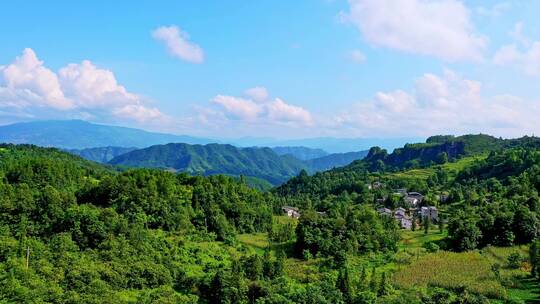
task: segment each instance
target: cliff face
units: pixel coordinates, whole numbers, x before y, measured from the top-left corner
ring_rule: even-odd
[[[465,143],[461,141],[448,141],[450,142],[438,143],[412,144],[407,144],[402,148],[396,149],[393,153],[389,154],[384,150],[377,147],[372,148],[365,160],[371,164],[371,168],[375,170],[380,169],[382,165],[387,169],[400,169],[404,168],[424,166],[435,163],[443,163],[449,160],[457,158],[465,154]]]

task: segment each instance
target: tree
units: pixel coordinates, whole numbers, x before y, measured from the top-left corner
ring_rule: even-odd
[[[389,294],[391,287],[390,285],[387,281],[387,276],[386,272],[383,272],[381,276],[381,279],[378,291],[378,296],[383,296]]]
[[[442,214],[439,217],[438,222],[439,230],[441,234],[444,233],[445,227],[444,218]]]
[[[529,257],[531,264],[531,275],[536,278],[537,278],[539,274],[540,254],[540,240],[535,240],[531,243],[529,251]]]
[[[439,152],[441,153],[437,154],[436,160],[438,164],[444,164],[448,162],[448,154],[445,152]]]
[[[424,230],[424,234],[428,234],[429,232],[429,230],[431,222],[428,216],[424,216],[423,221]]]
[[[369,288],[371,291],[376,293],[378,288],[376,272],[376,268],[374,267],[373,267],[371,272],[370,279]]]
[[[348,268],[345,266],[340,269],[336,283],[336,287],[340,290],[343,295],[343,297],[348,304],[353,298],[353,290]]]
[[[472,211],[468,210],[464,211],[459,209],[450,220],[448,226],[448,236],[449,242],[453,249],[459,251],[463,251],[475,249],[477,247],[482,236],[482,233],[476,224],[476,220],[474,216],[470,212]]]

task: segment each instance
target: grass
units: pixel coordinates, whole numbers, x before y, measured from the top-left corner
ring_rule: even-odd
[[[530,278],[530,264],[524,261],[519,269],[511,269],[507,267],[507,260],[509,255],[516,252],[524,257],[528,256],[528,246],[502,247],[487,247],[481,250],[459,253],[440,251],[436,253],[428,253],[422,247],[426,242],[439,241],[447,235],[433,228],[427,235],[422,231],[403,231],[399,247],[399,252],[395,254],[392,262],[388,263],[385,267],[391,269],[395,269],[393,279],[395,285],[399,288],[407,289],[415,287],[439,287],[449,289],[464,287],[472,292],[484,295],[492,299],[496,302],[504,303],[503,299],[522,301],[526,303],[540,303],[540,286],[537,281]],[[496,263],[501,265],[499,280],[491,268]]]
[[[421,248],[425,243],[435,241],[439,241],[446,237],[446,232],[441,233],[438,228],[439,227],[433,226],[426,235],[421,227],[414,231],[406,230],[402,231],[402,236],[401,240],[398,247],[402,250],[412,250]]]
[[[497,279],[495,275],[491,270],[491,261],[477,251],[457,253],[441,251],[436,253],[428,254],[418,260],[413,262],[407,267],[395,273],[393,279],[396,286],[407,289],[414,287],[432,287],[434,286],[449,289],[456,289],[464,287],[472,292],[484,295],[490,298],[494,298],[501,299],[506,298],[507,294],[506,290]]]
[[[405,171],[388,174],[387,176],[389,179],[410,180],[427,180],[430,176],[434,175],[436,171],[436,167],[431,167],[429,168],[417,169],[413,169]],[[450,179],[456,178],[456,173],[467,167],[471,166],[475,162],[479,160],[483,159],[487,157],[487,155],[474,155],[476,156],[465,157],[454,162],[449,162],[439,166],[448,173]]]
[[[242,244],[254,250],[258,253],[263,253],[264,251],[270,244],[267,233],[253,233],[251,234],[241,234],[237,236],[237,240]]]

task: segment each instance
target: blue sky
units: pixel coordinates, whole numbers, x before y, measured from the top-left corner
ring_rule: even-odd
[[[540,72],[540,1],[380,0],[223,1],[206,1],[79,1],[11,1],[0,4],[4,16],[0,20],[0,34],[3,39],[0,60],[0,123],[44,119],[82,118],[90,121],[178,133],[217,137],[267,136],[283,138],[327,136],[344,137],[380,137],[425,136],[438,133],[487,133],[509,137],[539,132],[535,119],[540,112],[540,95],[537,88]]]

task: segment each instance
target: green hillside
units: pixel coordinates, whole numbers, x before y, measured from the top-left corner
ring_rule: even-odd
[[[208,145],[169,144],[153,146],[145,149],[136,150],[119,156],[111,160],[109,164],[131,167],[159,168],[199,175],[226,174],[238,176],[242,175],[264,179],[273,184],[280,184],[296,174],[301,170],[306,168],[302,162],[290,156],[279,156],[269,148],[239,148],[229,145],[212,144]]]
[[[297,175],[301,171],[315,172],[346,165],[357,159],[361,159],[365,154],[364,152],[356,152],[340,154],[331,154],[321,158],[317,158],[306,161],[302,161],[289,154],[279,155],[270,148],[238,148],[231,145],[214,144],[204,145],[174,144],[152,146],[148,148],[132,151],[118,156],[109,161],[110,164],[128,167],[158,168],[198,175],[204,175],[223,174],[235,176],[245,176],[265,180],[274,185],[278,185]]]
[[[132,151],[137,149],[133,147],[130,148],[118,147],[107,146],[109,147],[103,147],[80,149],[71,149],[65,150],[72,154],[77,155],[85,159],[93,161],[102,163],[106,163],[115,157]]]
[[[420,158],[418,168],[401,168],[398,162],[389,170],[372,170],[370,160],[356,161],[348,166],[310,175],[305,171],[271,192],[262,192],[247,186],[258,181],[247,177],[194,176],[153,169],[129,169],[123,172],[55,149],[24,145],[0,145],[0,302],[11,303],[298,303],[437,303],[534,303],[540,299],[540,242],[537,238],[540,227],[540,150],[534,137],[503,141],[498,147],[476,148],[446,162],[433,164]],[[421,206],[437,206],[440,218],[430,219],[408,210],[416,226],[401,230],[393,216],[379,214],[378,208],[413,207],[396,192],[397,187],[424,194]],[[231,157],[255,159],[264,164],[266,159],[259,149],[250,149],[239,155],[234,146],[184,146],[183,150],[227,161]],[[438,142],[404,147],[425,150],[413,155],[422,158],[435,155],[425,149],[440,149]],[[297,220],[283,215],[283,206],[290,206],[302,214]],[[173,151],[157,149],[153,152],[161,158],[144,158],[151,162],[166,158]],[[195,164],[204,169],[208,164],[199,158]],[[175,151],[174,145],[164,145]]]

